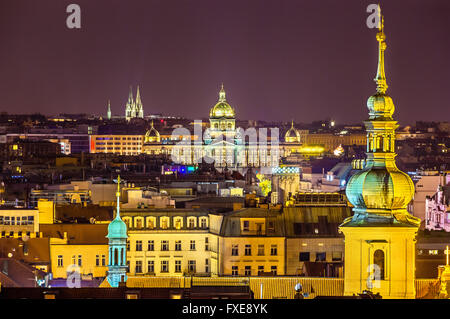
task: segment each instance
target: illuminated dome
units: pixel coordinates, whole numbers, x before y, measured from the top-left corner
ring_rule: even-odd
[[[383,117],[386,118],[391,119],[393,114],[395,110],[394,104],[392,98],[388,96],[383,93],[377,93],[377,94],[370,96],[367,102],[367,106],[369,111],[370,118],[375,118],[375,117],[379,118]]]
[[[285,137],[285,142],[290,143],[300,143],[300,134],[298,130],[294,128],[293,122],[292,120],[291,128],[286,132]]]
[[[216,119],[220,118],[235,119],[235,112],[233,108],[226,102],[226,94],[222,83],[221,91],[220,89],[218,102],[210,111],[210,118]]]
[[[410,215],[406,209],[414,194],[414,184],[408,175],[397,168],[395,161],[395,130],[398,126],[392,117],[395,109],[392,99],[386,93],[388,87],[384,67],[384,52],[386,48],[385,37],[383,29],[383,20],[381,20],[380,29],[377,35],[377,40],[379,44],[379,54],[377,74],[374,80],[377,85],[376,93],[370,97],[367,102],[369,113],[369,120],[365,121],[367,136],[367,158],[364,164],[358,167],[353,167],[359,171],[351,177],[347,184],[346,191],[347,198],[353,206],[354,216],[344,221],[343,225],[350,226],[366,226],[375,223],[382,223],[392,225],[404,225],[416,227],[421,221]]]
[[[112,220],[108,226],[108,233],[107,238],[127,238],[127,227],[125,223],[121,220],[119,215],[118,219],[117,216],[113,221]]]
[[[400,210],[405,209],[407,205],[412,199],[414,192],[414,184],[408,175],[400,171],[395,167],[382,167],[378,169],[374,167],[367,168],[357,173],[349,180],[346,190],[347,198],[354,207],[359,210],[375,210],[381,212],[384,210]]]
[[[160,141],[160,135],[158,131],[154,128],[153,119],[151,123],[151,128],[148,130],[147,131],[144,138],[144,143],[159,143]]]

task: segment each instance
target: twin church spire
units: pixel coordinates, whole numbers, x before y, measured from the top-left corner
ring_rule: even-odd
[[[143,110],[143,106],[140,95],[139,86],[137,88],[136,96],[136,100],[133,99],[133,95],[132,88],[130,85],[130,90],[128,99],[126,104],[125,115],[127,121],[131,120],[133,118],[143,118],[144,116]]]

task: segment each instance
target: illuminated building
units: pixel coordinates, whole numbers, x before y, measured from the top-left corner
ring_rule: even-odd
[[[300,168],[291,166],[281,166],[279,167],[272,168],[272,182],[273,186],[272,191],[272,203],[285,203],[288,198],[293,194],[299,191],[300,183]]]
[[[0,229],[1,237],[5,237],[7,235],[13,237],[13,236],[20,237],[26,234],[35,233],[39,232],[40,215],[38,209],[21,209],[15,208],[13,209],[0,209]]]
[[[272,275],[285,275],[285,239],[282,215],[278,211],[259,208],[246,208],[227,215],[220,215],[210,214],[210,219],[211,223],[210,230],[213,235],[214,251],[212,258],[217,260],[219,274],[229,276],[256,276],[264,273]]]
[[[143,136],[136,134],[106,134],[102,135],[90,135],[90,153],[110,153],[120,155],[137,155],[142,153],[142,146]]]
[[[343,278],[344,244],[344,239],[342,235],[338,234],[338,227],[342,220],[351,216],[351,210],[344,195],[337,193],[296,193],[292,198],[290,205],[283,210],[285,224],[286,238],[286,275],[332,277]]]
[[[49,238],[49,244],[52,278],[68,278],[72,272],[76,271],[80,274],[81,278],[98,278],[105,277],[107,272],[108,244],[105,235],[107,228],[107,224],[81,224],[73,223],[69,224],[59,223],[53,224],[40,224],[40,230],[45,238]]]
[[[380,20],[379,31],[376,36],[379,47],[378,69],[375,81],[377,85],[377,93],[368,99],[369,119],[364,122],[367,132],[367,158],[364,168],[352,176],[348,183],[346,190],[347,198],[353,206],[354,215],[344,220],[340,227],[345,237],[344,295],[351,295],[360,293],[364,290],[369,289],[376,293],[380,293],[383,298],[415,298],[415,238],[421,220],[412,216],[405,209],[414,195],[414,185],[409,176],[398,169],[395,163],[395,130],[397,126],[397,122],[393,120],[394,106],[392,99],[386,94],[387,86],[384,67],[384,52],[386,48],[383,17],[380,12]]]
[[[209,232],[209,217],[207,212],[193,209],[183,209],[167,208],[153,209],[122,209],[123,220],[126,224],[128,229],[128,248],[127,259],[129,266],[129,276],[149,275],[156,276],[178,276],[198,274],[207,275],[217,274],[217,264],[212,257],[211,245],[215,244]]]
[[[110,120],[111,120],[112,115],[110,106],[110,102],[108,99],[108,104],[107,115],[107,119]]]
[[[127,233],[127,227],[120,217],[120,175],[117,180],[117,190],[116,195],[117,199],[116,210],[116,216],[112,222],[108,226],[108,233],[107,237],[109,242],[108,255],[108,269],[107,280],[111,287],[118,287],[120,282],[126,282],[127,278],[126,275],[127,271],[126,254],[126,244],[128,236]]]
[[[429,230],[445,230],[446,232],[450,232],[450,186],[446,186],[440,185],[437,192],[432,196],[426,196],[425,217],[425,228]]]
[[[125,117],[127,121],[129,121],[134,118],[143,118],[144,116],[142,103],[139,90],[139,85],[137,88],[136,96],[136,100],[133,99],[133,95],[131,85],[128,99],[126,104],[125,111]]]

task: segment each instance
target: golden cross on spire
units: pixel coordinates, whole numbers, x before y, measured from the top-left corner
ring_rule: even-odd
[[[117,182],[117,189],[116,196],[119,197],[120,195],[120,175],[118,175]]]
[[[376,77],[374,80],[377,84],[377,92],[383,94],[385,93],[388,87],[385,74],[384,57],[384,52],[387,46],[385,41],[386,37],[384,33],[384,18],[381,12],[381,8],[378,4],[378,10],[379,20],[378,27],[379,31],[376,36],[376,38],[379,44],[379,55],[377,73]]]

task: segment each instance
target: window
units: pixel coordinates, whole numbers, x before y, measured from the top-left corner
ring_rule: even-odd
[[[78,266],[80,266],[81,268],[82,264],[82,256],[80,255],[78,255]]]
[[[57,263],[58,267],[63,267],[63,257],[62,255],[58,255],[57,259]]]
[[[162,218],[160,223],[160,227],[163,229],[167,229],[168,227],[168,222],[167,218]]]
[[[277,266],[271,266],[271,271],[273,275],[277,275]]]
[[[302,262],[308,261],[309,263],[310,259],[310,252],[300,252],[299,255],[299,261],[304,261]]]
[[[161,251],[168,251],[169,249],[169,241],[163,240],[165,241],[161,241]]]
[[[277,256],[277,245],[271,245],[271,256]]]
[[[136,251],[142,251],[142,242],[143,241],[140,240],[136,241]]]
[[[194,260],[189,260],[188,263],[188,271],[194,273],[192,272],[196,272],[196,261]]]
[[[143,226],[142,219],[140,218],[136,220],[136,227],[137,229],[141,229]]]
[[[205,251],[209,251],[209,238],[207,237],[205,237]]]
[[[188,221],[188,228],[192,228],[191,229],[195,227],[195,220],[194,218],[190,218]]]
[[[384,272],[385,258],[384,251],[380,249],[379,249],[374,252],[374,261],[373,263],[379,267],[379,273],[380,277],[379,278],[380,280],[384,280],[385,278],[385,270]]]
[[[180,273],[181,271],[181,260],[176,260],[175,263],[175,273]]]
[[[325,262],[326,260],[326,253],[324,252],[317,252],[316,255],[316,260],[314,261],[319,262]]]
[[[107,256],[103,255],[101,257],[101,264],[102,266],[106,266],[106,257]]]
[[[175,218],[174,225],[175,228],[177,229],[181,229],[182,225],[182,221],[181,218]]]
[[[169,261],[167,260],[162,260],[161,263],[161,272],[164,273],[169,272]]]
[[[154,260],[148,260],[147,265],[147,272],[150,273],[154,273]]]
[[[181,240],[177,240],[176,242],[175,240],[175,251],[181,251],[182,249],[182,247]]]
[[[251,256],[251,245],[245,245],[245,249],[244,254],[246,256]]]
[[[258,256],[264,256],[264,245],[258,245]]]
[[[127,249],[126,247],[127,251],[130,251],[130,241],[127,240]]]
[[[76,256],[74,254],[72,257],[72,265],[76,265],[77,264],[76,260]]]
[[[247,276],[251,276],[251,266],[245,266],[244,271],[244,275]]]
[[[147,223],[147,227],[150,229],[154,229],[155,227],[155,222],[154,218],[150,217],[149,219],[148,217]]]
[[[202,218],[201,221],[201,228],[203,229],[207,228],[206,218]]]
[[[209,259],[205,259],[205,272],[208,273],[209,273]]]
[[[232,266],[232,275],[234,276],[238,276],[238,266]]]
[[[96,265],[97,267],[100,266],[100,255],[96,255]]]
[[[238,256],[238,246],[239,245],[235,244],[233,245],[232,246],[231,255],[234,256]]]
[[[195,240],[191,240],[190,243],[190,250],[195,250],[196,249],[195,246]]]
[[[244,221],[243,224],[243,231],[249,231],[249,221]]]
[[[265,266],[261,265],[259,266],[258,267],[258,276],[262,274],[264,271],[264,267]]]
[[[148,251],[154,251],[154,240],[149,240],[148,243]]]
[[[332,261],[342,261],[342,252],[338,251],[333,251],[332,254]]]
[[[135,269],[135,273],[142,273],[142,262],[141,260],[137,260],[136,262]]]

